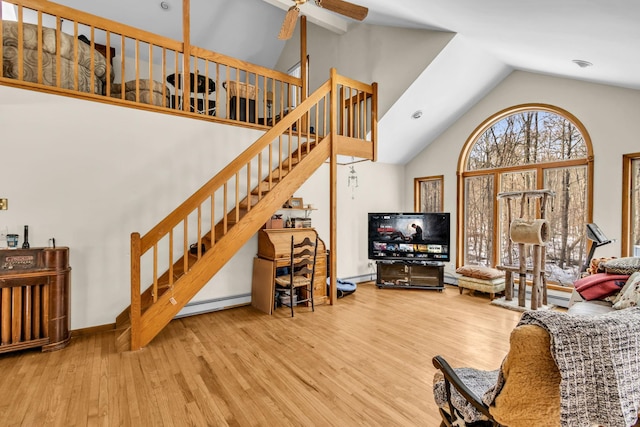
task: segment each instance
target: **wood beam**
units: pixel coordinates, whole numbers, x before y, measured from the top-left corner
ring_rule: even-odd
[[[332,306],[337,300],[337,283],[336,279],[337,275],[337,150],[338,146],[337,142],[338,132],[337,133],[338,124],[337,115],[338,111],[336,95],[338,90],[337,85],[337,72],[335,68],[331,68],[330,73],[331,90],[330,93],[330,133],[331,137],[330,158],[330,242],[330,263],[330,289],[329,302]]]

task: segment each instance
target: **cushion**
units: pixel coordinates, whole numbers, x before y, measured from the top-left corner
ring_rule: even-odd
[[[640,271],[640,257],[624,257],[607,261],[601,265],[607,273],[616,274],[623,274],[630,275],[636,272]]]
[[[631,275],[622,289],[614,301],[613,308],[616,309],[622,309],[636,306],[640,305],[640,272],[636,272]]]
[[[619,292],[623,287],[629,277],[628,275],[601,273],[597,273],[578,279],[574,284],[575,289],[584,300],[591,300],[602,299]]]
[[[483,396],[486,391],[495,385],[498,374],[498,370],[488,371],[470,368],[454,368],[453,370],[463,383],[479,398]],[[471,404],[451,385],[451,401],[453,406],[459,411],[466,423],[473,423],[478,421],[487,420],[487,417],[480,412]],[[444,376],[441,371],[437,371],[433,380],[433,391],[434,399],[439,408],[449,411]]]
[[[490,393],[499,392],[490,409],[492,416],[502,425],[507,425],[511,427],[520,427],[560,425],[560,383],[561,377],[550,350],[550,337],[547,331],[540,327],[532,325],[522,325],[515,328],[512,332],[510,340],[510,350],[501,367],[505,381],[500,390],[490,390],[483,398],[486,404]]]
[[[480,279],[489,280],[501,277],[504,277],[504,272],[493,268],[481,266],[473,265],[465,265],[456,269],[456,273],[469,277]]]

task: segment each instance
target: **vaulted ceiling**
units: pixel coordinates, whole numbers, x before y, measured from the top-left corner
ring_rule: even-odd
[[[436,138],[514,69],[640,90],[640,3],[636,0],[488,0],[480,2],[476,0],[354,0],[357,4],[370,8],[364,24],[447,31],[457,34],[452,40],[379,120],[380,139],[393,132],[395,142],[402,139],[403,145],[390,147],[380,144],[379,160],[383,162],[404,164]],[[271,68],[275,65],[286,43],[276,38],[287,8],[293,4],[293,0],[191,0],[192,42],[199,46]],[[160,7],[160,0],[57,0],[62,4],[180,40],[182,2],[178,0],[164,0],[169,6],[168,12]],[[301,7],[302,13],[308,16],[309,21],[339,33],[348,31],[356,22],[321,9],[310,1]],[[410,115],[417,110],[424,112],[421,120],[411,120]],[[580,67],[573,60],[588,61],[592,66]]]

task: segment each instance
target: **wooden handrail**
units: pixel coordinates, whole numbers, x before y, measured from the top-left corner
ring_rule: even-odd
[[[158,241],[157,236],[164,236],[187,216],[191,212],[208,199],[211,194],[236,175],[239,170],[253,159],[269,144],[279,135],[283,134],[298,120],[305,114],[307,110],[328,94],[330,87],[328,80],[311,96],[299,106],[281,120],[224,168],[215,176],[198,190],[170,214],[161,221],[141,238],[141,249],[142,255]]]

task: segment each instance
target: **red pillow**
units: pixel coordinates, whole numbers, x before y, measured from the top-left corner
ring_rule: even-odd
[[[586,300],[603,299],[620,291],[629,277],[628,275],[623,275],[602,273],[598,273],[587,276],[576,281],[574,284],[576,291]]]

